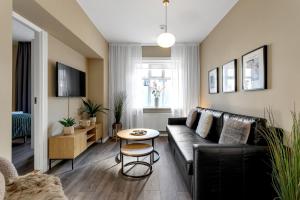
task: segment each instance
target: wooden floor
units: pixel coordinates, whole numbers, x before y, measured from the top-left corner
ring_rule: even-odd
[[[167,141],[167,137],[161,137],[156,140],[155,148],[159,151],[161,157],[159,161],[153,165],[153,173],[146,178],[135,180],[127,178],[120,174],[121,164],[117,164],[115,161],[115,156],[119,150],[119,144],[113,141],[109,141],[104,144],[96,144],[92,146],[85,152],[77,158],[74,164],[75,169],[71,171],[71,161],[65,161],[60,163],[48,173],[58,175],[61,179],[65,193],[69,199],[100,200],[191,200],[191,197],[183,181],[183,180],[170,152],[169,146]],[[139,173],[144,172],[145,168],[135,167],[128,172],[132,173]]]
[[[34,153],[32,148],[31,150],[31,145],[30,138],[26,140],[28,141],[25,144],[23,138],[21,138],[13,141],[12,146],[12,159],[13,163],[17,170],[19,175],[23,175],[33,171],[34,167]]]

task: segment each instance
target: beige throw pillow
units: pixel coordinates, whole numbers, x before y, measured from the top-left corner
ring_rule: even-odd
[[[4,177],[0,171],[0,200],[3,200],[5,195],[5,181]]]
[[[186,122],[186,126],[190,128],[192,128],[193,125],[197,117],[197,110],[195,109],[191,109],[188,115]]]
[[[221,135],[219,140],[219,144],[246,144],[250,133],[251,124],[249,123],[236,120],[232,119],[227,119],[224,124]]]
[[[203,112],[202,111],[196,131],[196,133],[202,137],[202,138],[206,138],[209,132],[212,125],[213,119],[213,115],[211,113]]]

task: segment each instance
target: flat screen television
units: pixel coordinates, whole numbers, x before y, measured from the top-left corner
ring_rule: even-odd
[[[83,72],[68,66],[58,62],[57,61],[56,66],[56,95],[58,97],[82,97],[86,96],[86,74]]]

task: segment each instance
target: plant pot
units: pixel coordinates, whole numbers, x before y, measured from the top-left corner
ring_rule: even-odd
[[[63,130],[64,135],[69,135],[74,134],[74,126],[70,126],[72,127],[64,127]]]
[[[159,107],[159,98],[155,98],[155,106],[156,108]]]
[[[90,119],[91,125],[95,125],[96,123],[96,117],[91,117]]]

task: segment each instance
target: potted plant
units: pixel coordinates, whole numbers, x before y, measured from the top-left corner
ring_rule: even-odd
[[[273,186],[277,195],[276,199],[285,200],[289,200],[300,199],[300,113],[292,112],[292,126],[291,131],[292,132],[288,133],[281,129],[275,128],[275,124],[273,115],[269,108],[268,113],[269,117],[269,127],[265,130],[261,130],[263,137],[267,140],[269,147],[271,155],[271,162],[273,170],[272,175],[273,182]],[[290,135],[290,141],[288,145],[284,144],[283,139],[283,135]]]
[[[158,85],[155,81],[153,84],[152,90],[151,94],[152,93],[155,99],[155,106],[156,108],[159,107],[159,100],[161,93],[162,92],[164,88],[162,86],[162,88],[158,86]]]
[[[126,100],[126,93],[122,92],[120,92],[116,94],[114,101],[114,113],[115,121],[112,126],[113,129],[117,131],[122,129],[122,125],[121,120],[124,109],[124,105]]]
[[[74,118],[67,117],[69,118],[64,118],[58,122],[64,126],[63,131],[64,134],[67,135],[74,134],[74,126],[76,123]]]
[[[107,114],[106,111],[110,110],[109,109],[102,106],[104,105],[100,104],[97,104],[92,102],[91,100],[87,99],[88,100],[82,99],[82,101],[84,105],[84,112],[85,112],[89,115],[91,124],[94,125],[96,124],[96,114],[99,112]]]

